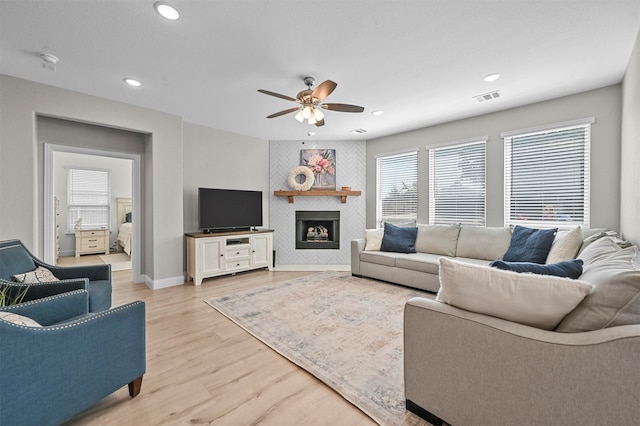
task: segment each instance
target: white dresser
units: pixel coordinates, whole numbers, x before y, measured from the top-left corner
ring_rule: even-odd
[[[109,252],[109,234],[110,230],[107,228],[101,228],[97,229],[80,229],[75,230],[76,245],[75,256],[78,257],[83,254],[90,254],[103,253],[108,256]]]

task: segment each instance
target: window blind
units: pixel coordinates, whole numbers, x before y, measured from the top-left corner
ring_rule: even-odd
[[[83,227],[93,227],[97,228],[104,227],[109,228],[109,223],[110,211],[109,207],[110,195],[110,174],[108,171],[84,169],[68,169],[67,202],[68,206],[67,225],[68,232],[73,232],[77,221],[81,218]]]
[[[517,135],[505,136],[505,224],[520,224],[525,226],[562,227],[579,225],[588,227],[590,204],[589,194],[590,132],[590,123]]]
[[[470,143],[429,149],[429,223],[434,224],[448,224],[459,223],[475,225],[485,225],[485,176],[486,140]]]
[[[382,227],[384,222],[396,223],[403,222],[416,222],[417,218],[417,152],[406,153],[377,157],[377,226]]]

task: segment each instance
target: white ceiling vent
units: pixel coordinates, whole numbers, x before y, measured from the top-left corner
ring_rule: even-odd
[[[487,93],[474,96],[472,97],[475,99],[479,102],[483,102],[487,101],[501,97],[501,94],[499,90],[494,91],[490,92]]]
[[[359,129],[354,129],[349,132],[351,133],[358,134],[362,134],[367,132],[367,130],[362,128],[357,128]]]

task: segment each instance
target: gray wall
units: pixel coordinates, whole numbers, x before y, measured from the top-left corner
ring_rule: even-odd
[[[19,238],[39,257],[43,257],[43,213],[44,209],[43,176],[44,151],[36,133],[36,116],[41,115],[128,130],[145,134],[144,170],[145,226],[141,260],[142,273],[146,282],[154,288],[179,283],[183,280],[183,271],[182,138],[182,119],[177,116],[36,83],[0,74],[0,118],[0,196],[3,201],[0,205],[0,239]]]
[[[269,226],[269,141],[257,139],[189,123],[184,123],[183,138],[184,176],[183,182],[184,230],[189,232],[198,230],[198,206],[197,191],[199,187],[250,190],[258,190],[263,192],[263,223],[265,228]]]
[[[640,222],[639,218],[640,210],[640,32],[639,34],[622,84],[623,100],[621,164],[621,232],[623,237],[636,244],[640,244]]]
[[[504,226],[503,200],[504,144],[500,132],[522,129],[594,116],[596,121],[592,126],[591,145],[591,227],[605,227],[618,230],[620,226],[620,134],[622,100],[621,95],[621,84],[498,112],[429,127],[414,131],[367,141],[367,192],[375,195],[376,181],[376,155],[419,147],[418,164],[418,188],[419,194],[418,223],[428,223],[428,152],[424,146],[488,135],[486,177],[487,191],[486,226]],[[367,197],[367,227],[375,227],[376,203],[375,196]]]

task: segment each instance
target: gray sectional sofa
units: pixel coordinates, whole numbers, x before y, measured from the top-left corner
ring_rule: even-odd
[[[579,281],[591,286],[590,293],[553,328],[543,329],[469,309],[436,298],[418,297],[407,301],[404,312],[404,352],[405,396],[407,409],[436,425],[601,425],[605,424],[636,425],[640,416],[640,271],[640,252],[637,246],[631,246],[601,230],[585,231],[576,255],[585,263]],[[376,250],[376,233],[368,231],[366,240],[352,240],[352,273],[435,292],[439,290],[439,268],[443,267],[443,287],[457,281],[463,287],[477,288],[481,284],[468,275],[463,279],[451,278],[446,261],[440,262],[442,256],[482,265],[501,257],[510,246],[510,230],[506,228],[482,228],[459,226],[456,239],[456,226],[432,227],[420,225],[415,244],[417,253],[393,253]],[[520,286],[517,280],[511,290],[518,293]],[[510,307],[510,298],[497,302]],[[491,280],[482,289],[496,285]],[[540,303],[540,311],[549,307]],[[538,281],[548,280],[543,275]]]
[[[376,238],[382,239],[382,230],[367,230],[367,239],[351,240],[351,271],[353,275],[373,278],[437,293],[439,288],[438,267],[440,257],[445,256],[468,262],[488,265],[492,260],[500,259],[510,246],[511,230],[507,227],[486,227],[463,225],[419,225],[415,243],[416,253],[381,252],[376,244],[372,247],[378,250],[365,250],[367,243]]]

